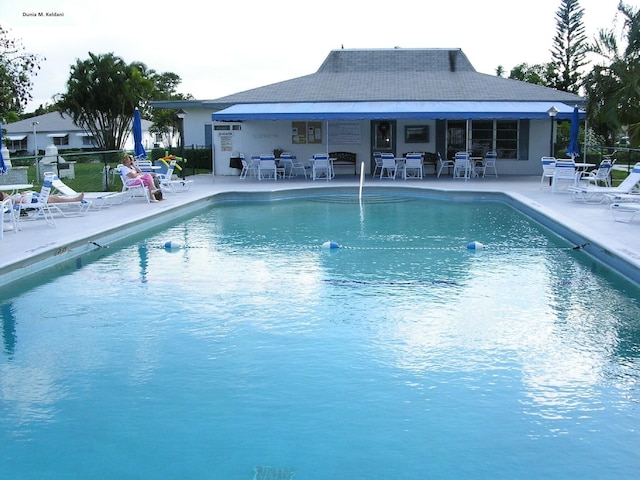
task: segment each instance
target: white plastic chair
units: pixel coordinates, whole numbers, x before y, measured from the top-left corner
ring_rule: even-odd
[[[176,166],[176,160],[171,160],[166,173],[159,173],[155,176],[159,179],[161,189],[166,189],[172,193],[176,193],[189,190],[193,180],[179,179],[173,180],[173,172]],[[245,161],[242,157],[240,161]]]
[[[437,155],[439,166],[437,174],[438,179],[439,178],[443,170],[443,169],[447,168],[447,170],[454,167],[455,166],[455,162],[451,160],[444,160],[439,152],[438,151]]]
[[[125,170],[123,165],[121,163],[116,167],[122,183],[122,191],[124,192],[131,198],[135,196],[143,196],[149,204],[151,201],[149,192],[147,187],[140,180],[130,181],[127,179]]]
[[[610,161],[603,160],[600,164],[597,169],[590,172],[579,172],[578,184],[583,184],[588,185],[592,183],[595,185],[599,185],[601,181],[605,187],[611,187],[610,176],[612,165]]]
[[[482,169],[482,176],[485,177],[488,175],[488,170],[493,170],[493,176],[498,177],[497,172],[496,165],[497,157],[497,153],[493,151],[486,153],[484,159]]]
[[[414,178],[423,179],[423,159],[421,154],[414,154],[408,153],[405,159],[405,163],[403,171],[403,179]]]
[[[277,168],[274,156],[268,155],[261,155],[260,160],[258,166],[258,180],[266,179],[270,179],[277,180]]]
[[[11,229],[16,233],[18,232],[18,228],[16,211],[11,196],[7,196],[7,199],[2,200],[1,205],[2,223],[0,226],[0,239],[4,237],[4,230],[5,224],[10,225]]]
[[[569,161],[557,160],[555,166],[552,182],[552,192],[557,194],[561,189],[561,185],[565,184],[566,188],[576,186],[577,174],[575,164],[573,161]]]
[[[312,180],[321,179],[330,180],[332,175],[330,161],[328,157],[320,155],[321,156],[314,156],[312,163]]]
[[[549,178],[550,186],[555,171],[556,157],[541,157],[541,164],[543,170],[540,183],[540,188],[542,188],[545,179]]]
[[[629,175],[624,179],[622,183],[615,187],[602,187],[594,185],[584,186],[578,186],[568,187],[573,196],[572,199],[582,201],[586,203],[594,202],[601,203],[607,198],[611,201],[618,202],[622,200],[619,196],[631,194],[640,183],[640,161],[634,165]]]
[[[306,180],[307,177],[307,168],[306,168],[304,163],[300,161],[298,161],[295,155],[292,155],[291,160],[291,169],[289,175],[289,179],[293,176],[297,176],[301,172],[304,176]]]
[[[472,166],[470,162],[469,154],[466,152],[457,152],[454,159],[453,178],[464,178],[465,182],[471,175],[472,171]]]
[[[397,172],[397,166],[394,154],[386,153],[381,153],[381,159],[382,165],[380,171],[380,178],[388,178],[395,179]]]
[[[380,174],[380,172],[382,168],[382,163],[381,152],[373,152],[374,164],[374,170],[372,174],[373,177]]]
[[[52,186],[51,177],[45,175],[41,189],[37,197],[37,202],[22,203],[16,204],[19,208],[18,214],[22,214],[22,211],[26,212],[26,219],[33,220],[43,217],[47,224],[53,227],[57,226],[50,207],[48,200]]]

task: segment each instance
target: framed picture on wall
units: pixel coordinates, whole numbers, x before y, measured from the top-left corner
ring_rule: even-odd
[[[405,143],[429,143],[429,125],[421,126],[411,126],[407,125],[409,126],[405,126]]]

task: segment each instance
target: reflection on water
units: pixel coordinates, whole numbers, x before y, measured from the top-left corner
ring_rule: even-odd
[[[4,351],[9,357],[13,356],[15,350],[16,340],[16,322],[11,302],[5,302],[0,305],[0,311],[2,315],[2,331],[4,347]]]

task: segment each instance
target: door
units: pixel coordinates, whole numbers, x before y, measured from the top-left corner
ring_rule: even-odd
[[[382,152],[396,154],[396,124],[395,120],[376,120],[371,122],[371,149],[370,172],[373,172],[375,168],[375,163],[373,159],[373,152]]]

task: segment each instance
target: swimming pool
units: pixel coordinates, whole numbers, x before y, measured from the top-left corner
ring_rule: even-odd
[[[0,302],[3,314],[3,348],[0,365],[0,470],[10,477],[83,478],[305,478],[633,478],[638,470],[640,314],[638,289],[503,203],[380,196],[360,202],[349,196],[332,196],[268,202],[227,202],[169,227],[155,229],[126,243],[109,246],[50,272],[37,285],[12,289]],[[470,251],[465,246],[474,239],[487,245],[486,250]],[[161,248],[168,239],[186,246],[171,252]],[[333,250],[320,248],[329,239],[343,246]]]

